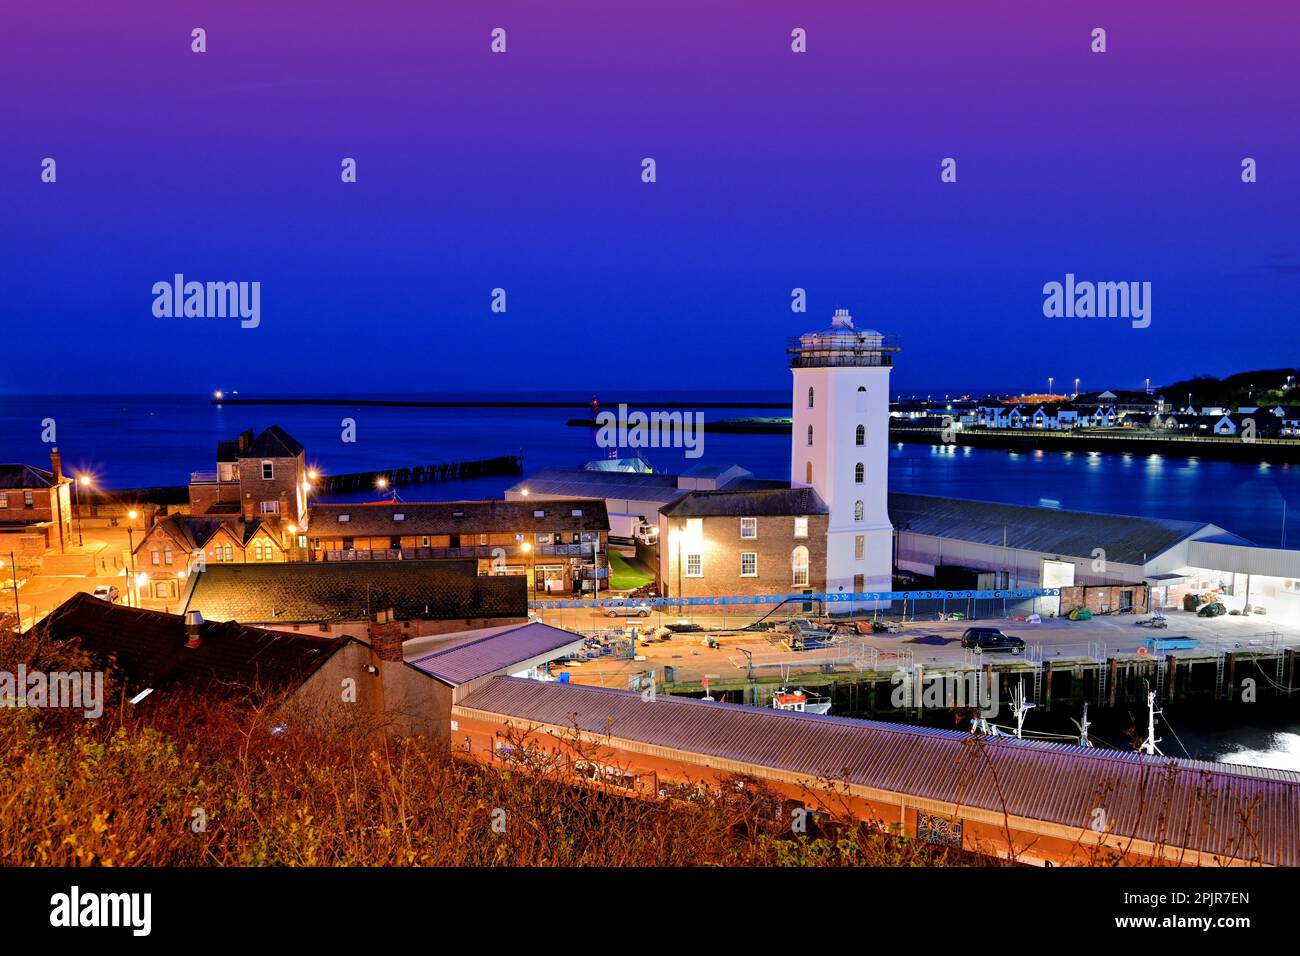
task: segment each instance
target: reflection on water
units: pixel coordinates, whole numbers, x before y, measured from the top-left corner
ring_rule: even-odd
[[[1221,762],[1231,764],[1238,764],[1284,770],[1300,771],[1300,733],[1286,732],[1277,732],[1270,735],[1267,746],[1257,749],[1241,746],[1237,749],[1219,755],[1217,759]]]

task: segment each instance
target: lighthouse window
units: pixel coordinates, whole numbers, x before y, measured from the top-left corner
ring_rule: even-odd
[[[859,522],[863,520],[864,516],[864,505],[863,501],[859,500],[855,502],[854,509],[854,520]]]
[[[855,442],[857,446],[864,446],[865,442],[865,425],[860,424],[856,427],[855,438]]]
[[[812,447],[813,443],[814,433],[814,428],[810,425],[807,429],[807,445]]]
[[[865,468],[864,463],[860,462],[855,465],[855,483],[859,484],[864,483],[865,477]]]
[[[808,408],[814,408],[814,388],[810,387],[808,390]]]
[[[813,481],[813,467],[811,462],[806,462],[806,479],[805,483],[811,485]]]

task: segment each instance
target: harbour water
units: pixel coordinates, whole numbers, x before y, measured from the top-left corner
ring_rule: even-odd
[[[523,453],[526,474],[547,467],[578,467],[609,452],[597,445],[593,431],[564,424],[580,412],[572,408],[440,408],[267,405],[214,406],[206,395],[158,396],[0,396],[0,461],[47,462],[49,445],[42,442],[43,422],[53,420],[67,469],[89,469],[109,488],[186,484],[191,471],[212,469],[216,440],[277,423],[305,445],[314,465],[331,474]],[[1263,545],[1300,544],[1300,467],[1111,454],[1010,451],[896,443],[891,447],[890,486],[892,490],[1103,512],[1210,521]],[[789,479],[790,439],[785,435],[708,433],[699,459],[687,459],[682,449],[623,450],[646,458],[660,471],[675,471],[703,463],[737,462],[761,477]],[[513,480],[497,478],[409,489],[407,495],[438,499],[498,496]],[[683,393],[653,396],[689,409],[692,401],[781,401],[779,392]],[[547,393],[504,395],[499,392],[437,398],[590,400],[591,395]],[[706,420],[754,416],[753,408],[707,409]],[[342,441],[344,418],[355,420],[355,442]]]
[[[216,440],[278,424],[306,446],[310,464],[330,474],[523,454],[525,474],[547,467],[576,467],[607,454],[590,430],[564,424],[582,411],[574,408],[459,408],[215,405],[204,395],[141,395],[137,396],[0,396],[0,460],[46,464],[50,446],[41,439],[51,419],[66,471],[90,471],[104,488],[123,488],[186,484],[191,471],[212,470]],[[1300,544],[1300,467],[1084,453],[1028,453],[896,443],[890,447],[891,490],[1102,512],[1209,521],[1264,545]],[[1235,719],[1225,728],[1196,718],[1175,724],[1186,752],[1207,758],[1300,770],[1300,720],[1272,717],[1252,722]],[[659,470],[675,472],[698,464],[739,463],[761,477],[789,479],[790,438],[785,435],[740,435],[707,433],[700,459],[687,459],[681,449],[623,450],[646,458]],[[498,498],[514,479],[501,477],[407,488],[399,492],[407,499]],[[692,401],[781,401],[781,393],[620,395],[628,403],[648,397],[689,409]],[[440,398],[590,401],[591,395],[546,393],[496,394],[426,396]],[[706,420],[776,413],[742,408],[710,408]],[[342,442],[344,418],[355,420],[355,442]],[[350,495],[353,500],[380,497],[380,492]],[[1167,754],[1183,755],[1171,739]]]

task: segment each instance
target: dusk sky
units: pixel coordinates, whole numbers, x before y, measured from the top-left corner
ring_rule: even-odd
[[[0,163],[5,344],[0,392],[379,392],[788,388],[784,339],[826,323],[835,306],[902,340],[895,388],[1045,387],[1047,375],[1097,388],[1295,364],[1300,192],[1300,7],[1282,2],[1041,3],[1025,2],[790,3],[92,2],[68,3],[6,4],[0,14],[0,80],[6,105]],[[261,326],[242,330],[237,319],[154,317],[152,286],[179,273],[193,280],[261,282]],[[1043,317],[1043,285],[1068,274],[1096,281],[1151,282],[1153,321]],[[491,28],[507,30],[507,53],[489,52]],[[808,314],[791,314],[794,287],[808,290]],[[340,182],[342,158],[357,159],[358,183]],[[807,54],[790,51],[792,28],[807,29]],[[1090,52],[1092,28],[1107,29],[1107,53]],[[939,181],[944,157],[957,159],[957,183]],[[207,53],[191,53],[192,28],[207,30]],[[1258,161],[1258,183],[1241,182],[1244,157]],[[494,287],[507,290],[507,313],[489,310]],[[641,182],[642,158],[656,159],[657,183]],[[43,158],[57,160],[57,183],[41,182]]]

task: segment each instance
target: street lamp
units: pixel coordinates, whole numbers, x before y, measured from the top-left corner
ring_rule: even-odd
[[[536,587],[534,564],[531,553],[532,551],[532,544],[526,541],[521,544],[521,550],[523,554],[529,556],[528,569],[526,573],[526,579],[529,583],[529,586],[535,593]]]
[[[14,557],[14,552],[11,551],[10,558],[10,569],[13,586],[16,620],[16,631],[21,632],[22,622],[19,601],[18,581],[17,578],[18,570],[16,561]],[[0,569],[4,568],[4,562],[0,558]]]
[[[84,546],[81,521],[80,489],[83,485],[88,487],[91,483],[90,477],[85,474],[80,474],[76,480],[76,505],[77,521],[78,543],[79,548]]]
[[[139,582],[136,578],[133,538],[133,523],[138,516],[138,512],[133,509],[128,511],[128,523],[127,528],[128,534],[129,564],[128,597],[130,597],[131,589],[131,581],[135,579],[136,589],[134,605],[137,609],[140,605],[139,592]]]

